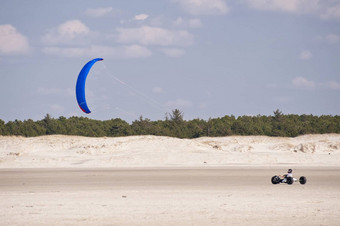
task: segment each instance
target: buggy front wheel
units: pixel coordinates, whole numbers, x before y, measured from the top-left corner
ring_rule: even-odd
[[[302,176],[299,178],[300,185],[301,184],[305,184],[307,181],[306,177]]]

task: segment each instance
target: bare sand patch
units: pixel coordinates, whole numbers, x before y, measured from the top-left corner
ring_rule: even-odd
[[[179,169],[95,169],[30,169],[0,170],[0,210],[1,225],[203,225],[339,225],[340,203],[340,168],[301,168],[294,169],[295,176],[304,175],[309,179],[306,185],[295,184],[291,185],[284,184],[272,185],[270,179],[273,174],[283,172],[286,168],[239,167],[235,167],[202,169],[193,168]]]

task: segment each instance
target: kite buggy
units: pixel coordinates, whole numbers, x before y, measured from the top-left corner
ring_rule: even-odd
[[[272,184],[275,184],[286,183],[290,185],[291,185],[295,182],[299,181],[301,185],[302,184],[305,184],[307,181],[306,177],[302,176],[298,179],[294,178],[292,174],[292,169],[289,169],[287,173],[282,176],[274,175],[271,179]]]

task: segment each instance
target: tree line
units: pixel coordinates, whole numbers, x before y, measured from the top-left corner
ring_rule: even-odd
[[[272,116],[265,116],[261,115],[253,116],[242,116],[236,117],[232,115],[216,118],[210,118],[207,120],[200,119],[184,120],[182,111],[175,109],[171,113],[167,114],[164,120],[152,121],[141,116],[130,124],[119,118],[101,121],[83,117],[74,117],[66,118],[62,116],[58,118],[54,118],[47,114],[42,120],[34,121],[30,119],[22,121],[18,120],[6,122],[0,119],[0,135],[7,136],[12,135],[29,137],[58,134],[65,135],[73,135],[93,137],[112,137],[138,135],[149,135],[166,136],[182,138],[196,138],[206,136],[218,137],[220,136],[243,135],[261,135],[270,136],[293,137],[306,134],[340,133],[340,116],[323,115],[321,116],[289,114],[285,115],[279,110],[274,111]]]

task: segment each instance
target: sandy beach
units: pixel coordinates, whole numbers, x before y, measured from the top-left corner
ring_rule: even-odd
[[[339,225],[340,203],[340,135],[328,134],[324,135],[311,135],[294,138],[247,137],[202,138],[191,140],[149,136],[113,138],[93,138],[58,136],[48,136],[32,138],[14,137],[0,137],[0,210],[1,225],[288,225]],[[291,185],[283,184],[273,185],[270,180],[273,175],[286,173],[287,168],[293,168],[295,177],[306,176],[308,181],[304,186],[298,183]]]

